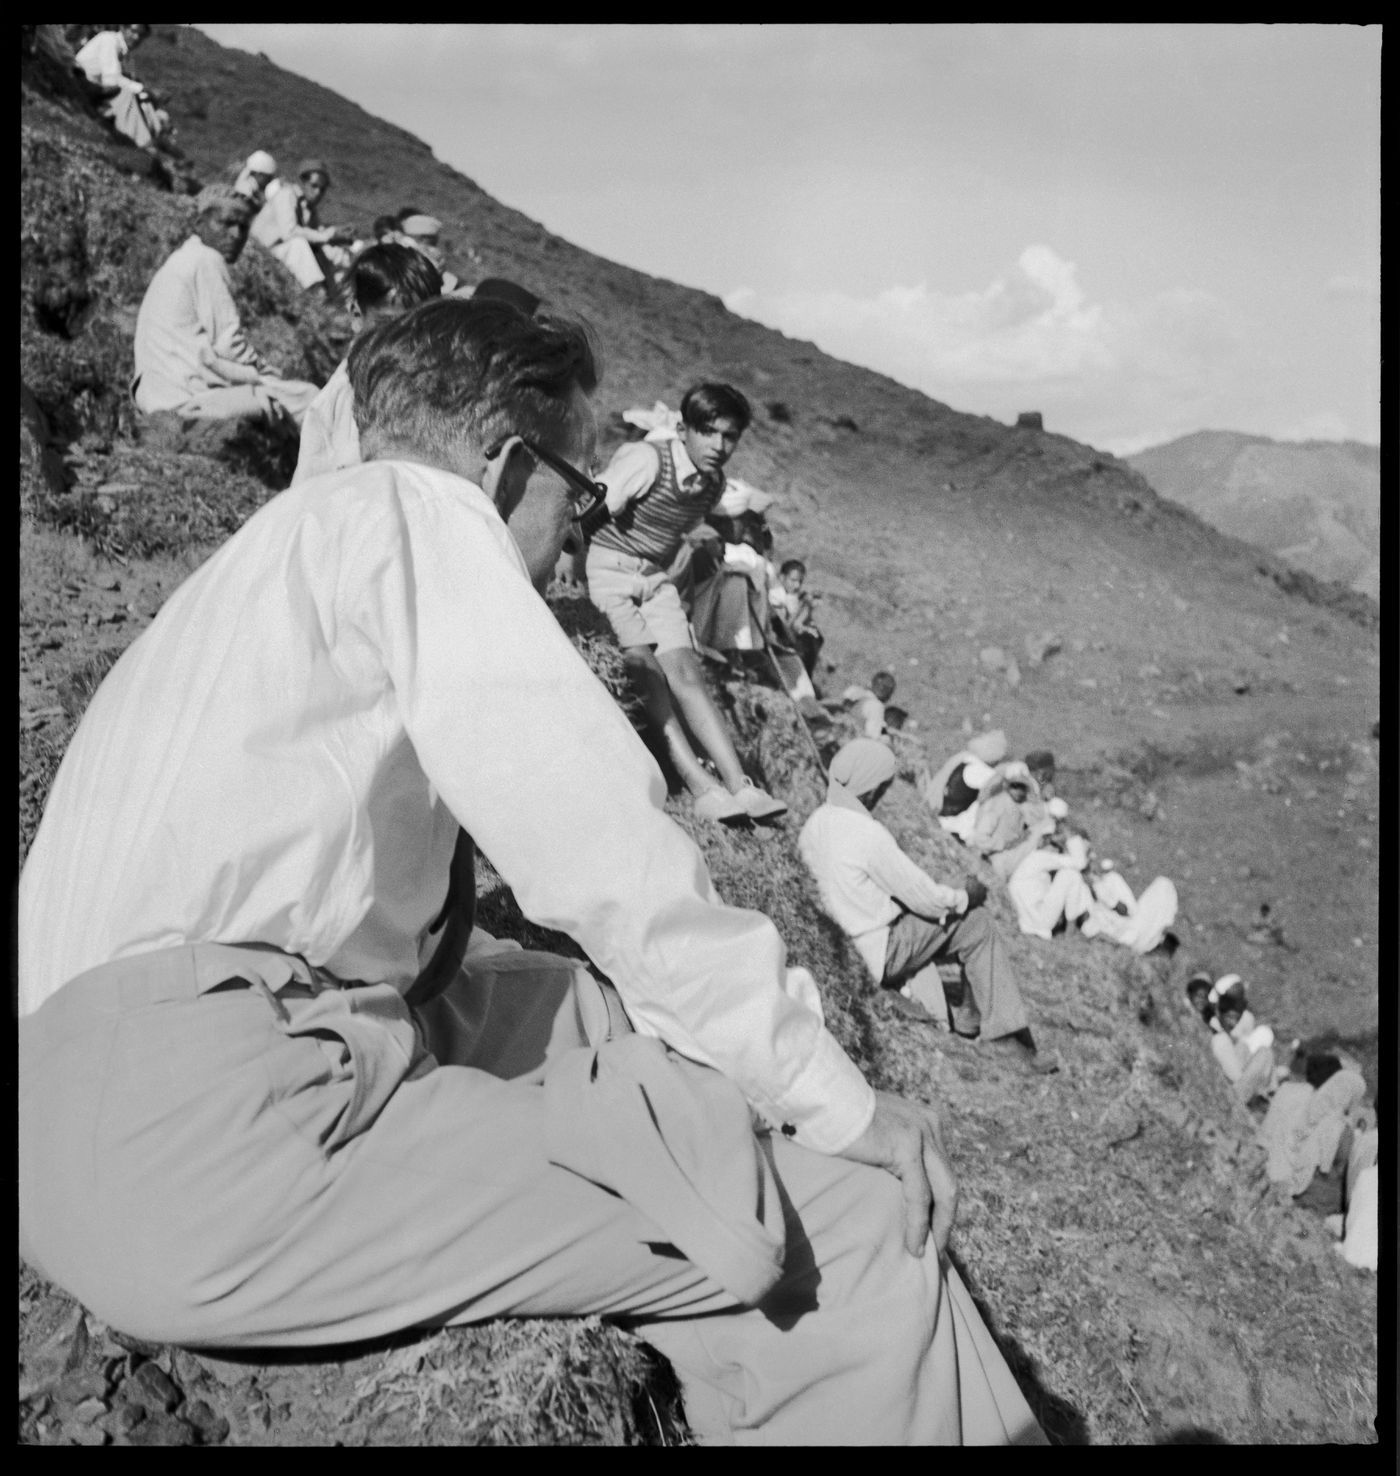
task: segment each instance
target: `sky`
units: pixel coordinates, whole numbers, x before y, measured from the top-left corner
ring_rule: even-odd
[[[921,390],[957,409],[1005,420],[1038,408],[1048,428],[1122,455],[1204,428],[1284,438],[1379,440],[1380,26],[1123,24],[1076,25],[201,25],[215,41],[262,53],[424,139],[440,159],[559,235],[608,258],[719,295],[731,309]]]

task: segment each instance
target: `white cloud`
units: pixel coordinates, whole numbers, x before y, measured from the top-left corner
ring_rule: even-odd
[[[980,290],[956,294],[935,292],[926,285],[889,287],[867,298],[841,292],[768,294],[740,288],[725,298],[730,309],[820,344],[827,351],[883,371],[958,407],[1001,416],[1034,404],[1067,433],[1126,446],[1129,427],[1198,418],[1225,382],[1238,356],[1240,337],[1227,306],[1207,292],[1181,288],[1131,303],[1094,302],[1079,281],[1076,266],[1042,243],[1025,247],[1016,262]],[[1134,433],[1131,442],[1151,444]]]

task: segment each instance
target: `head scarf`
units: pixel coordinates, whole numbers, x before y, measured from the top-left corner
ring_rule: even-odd
[[[1048,815],[1055,820],[1062,820],[1067,817],[1069,810],[1067,803],[1061,798],[1057,796],[1049,801],[1046,807]]]
[[[1004,731],[999,729],[986,731],[969,740],[966,745],[966,751],[987,765],[994,766],[1004,760],[1007,750],[1007,741]]]
[[[1005,763],[998,767],[993,777],[981,791],[982,798],[986,799],[997,793],[1004,791],[1010,784],[1017,783],[1023,784],[1027,788],[1028,796],[1038,798],[1040,792],[1038,783],[1030,773],[1024,762],[1018,760]]]
[[[876,740],[862,737],[849,741],[835,755],[829,769],[828,801],[849,808],[895,775],[897,766],[891,748]]]
[[[399,228],[402,233],[411,237],[419,237],[442,234],[442,222],[436,218],[425,215],[412,215],[399,222]]]
[[[263,150],[256,150],[247,158],[244,168],[250,172],[263,173],[270,175],[276,175],[278,168],[277,162],[271,154]]]

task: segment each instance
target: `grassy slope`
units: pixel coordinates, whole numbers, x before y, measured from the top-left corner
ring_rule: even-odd
[[[782,495],[783,547],[809,551],[841,682],[897,655],[902,691],[934,753],[990,713],[1018,744],[1051,741],[1067,763],[1064,790],[1100,836],[1146,877],[1249,834],[1255,867],[1282,864],[1259,854],[1307,783],[1364,813],[1375,779],[1336,732],[1361,730],[1374,711],[1372,642],[1359,626],[1284,593],[1245,550],[1162,504],[1119,464],[1058,437],[1021,433],[954,411],[730,315],[713,299],[612,266],[556,240],[433,162],[423,146],[311,85],[185,32],[178,46],[152,41],[147,72],[180,99],[204,87],[206,117],[181,124],[200,163],[225,162],[250,138],[284,153],[323,152],[364,218],[410,195],[470,234],[487,270],[520,276],[593,317],[612,357],[604,408],[668,397],[701,372],[722,373],[793,412],[755,428],[740,471]],[[1048,1425],[1059,1440],[1141,1441],[1199,1425],[1234,1440],[1364,1440],[1374,1404],[1374,1284],[1338,1265],[1317,1222],[1263,1196],[1247,1121],[1232,1109],[1168,969],[1079,941],[1011,945],[1043,1038],[1065,1058],[1059,1078],[1030,1083],[960,1042],[912,1037],[867,993],[852,953],[821,918],[791,848],[792,833],[820,793],[782,702],[758,687],[724,686],[748,764],[795,805],[788,832],[768,839],[699,834],[723,895],[768,910],[826,990],[834,1029],[876,1081],[942,1102],[966,1189],[957,1253]],[[249,1371],[164,1357],[187,1389],[220,1405],[242,1440],[634,1440],[678,1435],[662,1387],[626,1339],[591,1324],[562,1345],[557,1327],[527,1324],[442,1335],[415,1349]],[[129,640],[219,527],[173,528],[165,549],[115,570],[64,533],[25,527],[22,623],[22,830],[27,830],[102,656]],[[183,224],[174,201],[117,179],[98,157],[98,131],[31,99],[25,148],[52,147],[26,180],[26,209],[93,215],[89,270],[114,272],[142,231],[110,232],[103,220],[155,221],[167,241]],[[139,445],[110,400],[93,405],[77,471],[90,489],[129,475],[156,485],[127,528],[149,529],[197,488],[235,518],[270,490],[257,462]],[[59,355],[58,386],[85,355],[95,381],[119,371],[144,266],[134,262]],[[294,300],[250,257],[241,285],[260,335],[313,358],[330,326],[301,320]],[[977,662],[978,650],[1052,626],[1065,650],[1012,689]],[[900,785],[890,819],[909,847],[938,871],[966,865]],[[63,1302],[22,1277],[22,1353],[33,1353]],[[1186,901],[1239,954],[1227,899],[1236,878]],[[605,678],[616,665],[576,600],[557,607]],[[21,362],[49,364],[55,346],[26,318]],[[485,901],[502,928],[532,934],[500,892]],[[1262,746],[1281,729],[1304,729],[1295,752]],[[1356,1029],[1375,1018],[1363,975]],[[1248,705],[1234,691],[1243,670],[1253,680]],[[28,1404],[26,1438],[47,1438]],[[1169,853],[1183,838],[1197,847],[1180,862]]]

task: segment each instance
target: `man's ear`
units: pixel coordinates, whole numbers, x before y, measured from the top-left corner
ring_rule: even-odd
[[[495,505],[503,520],[507,521],[520,503],[534,469],[533,459],[520,437],[512,435],[504,442],[496,456],[486,462],[481,482],[482,489]]]

